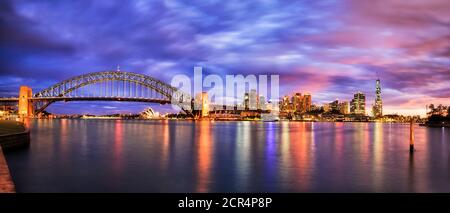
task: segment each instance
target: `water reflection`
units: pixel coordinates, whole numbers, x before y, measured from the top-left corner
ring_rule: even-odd
[[[372,165],[374,177],[373,176],[374,186],[375,190],[380,189],[382,189],[384,173],[383,168],[384,164],[383,145],[384,147],[383,134],[383,124],[381,123],[375,123],[373,129],[373,149],[372,147],[373,153],[372,152],[373,157],[373,161],[374,163]]]
[[[57,150],[60,157],[60,162],[64,164],[65,163],[67,163],[68,153],[69,150],[68,149],[70,148],[67,143],[68,143],[67,137],[68,131],[68,120],[66,119],[61,119],[60,124],[60,134],[58,146],[60,148]]]
[[[30,120],[32,142],[29,149],[19,152],[11,152],[6,156],[18,190],[24,192],[269,192],[450,192],[450,150],[448,129],[435,129],[415,126],[416,153],[409,155],[409,126],[401,124],[366,123],[249,122],[167,121],[87,120],[63,120]]]
[[[162,137],[161,144],[162,142],[161,153],[161,167],[165,172],[169,164],[169,153],[170,139],[170,135],[168,122],[169,121],[165,120],[163,121],[162,122],[162,129],[163,129],[162,133]]]
[[[235,163],[234,167],[236,171],[236,180],[237,178],[236,184],[238,189],[247,190],[249,182],[249,175],[252,173],[251,168],[251,164],[250,153],[251,149],[250,145],[251,137],[250,126],[250,122],[238,122],[237,125],[237,132],[236,137],[234,143],[236,143],[235,149],[235,153],[237,154]]]
[[[345,124],[341,122],[336,122],[338,123],[334,123],[334,129],[333,127],[334,133],[334,146],[332,149],[333,156],[332,160],[333,160],[335,166],[333,168],[334,178],[340,178],[344,177],[346,171],[344,171],[341,169],[343,166],[345,156],[344,149],[345,143],[344,138]],[[333,183],[333,188],[337,187]]]
[[[122,155],[123,149],[123,133],[122,120],[115,120],[114,123],[114,134],[113,153],[113,163],[112,161],[113,168],[116,174],[116,175],[120,175],[122,171],[122,165],[123,161],[122,159],[123,153]]]
[[[198,192],[209,192],[209,186],[211,175],[213,144],[214,142],[211,136],[211,124],[207,121],[201,121],[196,124],[199,129],[199,138],[197,148],[198,148],[197,161],[197,170],[198,174],[196,190]]]
[[[415,175],[414,170],[414,153],[410,153],[409,157],[408,170],[408,185],[409,191],[414,192],[416,191]]]
[[[281,132],[281,142],[273,138],[275,132],[273,128],[268,132],[272,135],[266,135],[264,150],[264,156],[260,156],[264,159],[263,170],[263,178],[262,183],[272,183],[270,184],[260,184],[264,186],[265,191],[272,191],[275,186],[276,188],[276,180],[278,175],[283,176],[283,173],[287,173],[283,170],[279,171],[277,170],[278,166],[278,152],[283,153],[283,147],[288,146],[289,142],[289,129],[283,121],[280,128]],[[259,144],[264,141],[258,141],[254,140]],[[279,150],[277,146],[281,147]],[[254,144],[256,143],[251,143]]]
[[[311,175],[312,169],[312,165],[311,161],[313,158],[311,155],[312,135],[309,135],[313,132],[307,130],[306,125],[313,125],[310,123],[295,123],[296,129],[295,127],[293,132],[292,132],[294,140],[292,140],[292,148],[291,152],[294,160],[293,164],[293,168],[294,172],[292,173],[293,177],[291,178],[294,182],[295,188],[304,191],[308,191],[310,187],[312,179]]]

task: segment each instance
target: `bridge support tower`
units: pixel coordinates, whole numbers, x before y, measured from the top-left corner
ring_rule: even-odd
[[[22,117],[29,117],[33,115],[34,114],[34,110],[32,102],[30,99],[31,97],[32,99],[32,89],[29,87],[25,86],[21,86],[19,92],[19,93],[18,114]]]

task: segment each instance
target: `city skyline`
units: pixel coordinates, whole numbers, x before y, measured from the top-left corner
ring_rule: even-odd
[[[375,79],[380,78],[383,91],[383,114],[425,115],[427,103],[445,104],[450,102],[450,76],[448,54],[450,31],[447,26],[450,18],[447,10],[449,3],[445,1],[391,1],[370,5],[360,1],[283,2],[263,1],[208,3],[193,2],[189,5],[174,1],[155,3],[136,1],[118,4],[106,1],[63,3],[20,1],[3,1],[0,8],[1,32],[0,96],[16,96],[20,85],[28,85],[36,92],[64,79],[88,72],[107,70],[115,70],[118,64],[123,70],[146,74],[167,82],[176,74],[192,74],[193,66],[203,66],[206,74],[280,74],[280,95],[310,92],[313,103],[321,104],[328,103],[337,98],[350,102],[355,92],[360,91],[366,95],[366,113],[370,114],[375,98]],[[48,109],[56,113],[67,113],[131,111],[142,111],[148,104],[92,102],[88,104],[58,103]],[[157,111],[166,111],[169,107],[156,107]]]

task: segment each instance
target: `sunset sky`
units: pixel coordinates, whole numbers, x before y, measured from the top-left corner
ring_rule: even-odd
[[[418,114],[425,115],[425,105],[430,103],[450,105],[450,0],[400,0],[378,1],[345,0],[339,1],[276,1],[272,0],[250,1],[234,0],[194,1],[44,1],[2,0],[0,6],[0,96],[17,96],[19,85],[29,85],[36,92],[70,77],[95,71],[114,70],[119,63],[122,70],[145,74],[167,82],[176,74],[192,75],[194,66],[202,66],[206,73],[225,74],[280,74],[281,95],[310,92],[314,103],[323,104],[337,99],[349,101],[355,92],[362,91],[367,95],[367,113],[374,102],[376,77],[381,79],[384,113]],[[47,110],[57,113],[114,112],[139,111],[145,108],[146,104],[102,102],[56,103]],[[163,112],[171,107],[155,107]]]

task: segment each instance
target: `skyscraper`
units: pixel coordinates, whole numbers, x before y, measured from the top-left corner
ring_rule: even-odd
[[[295,93],[295,94],[292,98],[293,110],[298,113],[301,113],[302,111],[302,97],[301,93]]]
[[[282,99],[280,103],[279,102],[280,106],[280,110],[283,112],[290,112],[291,110],[291,105],[292,105],[289,100],[289,96],[285,95]]]
[[[259,98],[258,105],[258,109],[265,110],[266,110],[267,106],[266,108],[266,100],[264,96],[260,96]]]
[[[249,109],[252,110],[257,110],[258,104],[258,98],[257,91],[255,89],[251,89],[249,95]]]
[[[32,90],[30,87],[24,86],[20,86],[19,97],[18,110],[18,114],[25,117],[32,116],[34,112],[33,111],[33,107],[32,103],[28,98],[32,97]]]
[[[244,103],[244,108],[245,110],[249,110],[249,93],[245,92],[247,93],[244,93],[244,102],[243,105]]]
[[[338,106],[340,113],[344,114],[348,114],[349,112],[349,102],[345,101],[339,103],[339,108]]]
[[[209,102],[208,93],[206,92],[202,92],[197,94],[195,100],[197,108],[195,109],[200,110],[200,117],[205,117],[209,115]]]
[[[332,102],[330,104],[329,102],[330,110],[334,112],[339,111],[339,102],[340,101],[336,100]]]
[[[373,116],[377,118],[377,117],[381,117],[383,115],[382,112],[382,105],[381,92],[380,79],[377,79],[376,82],[376,94],[375,103],[372,109],[373,115]]]
[[[360,114],[365,115],[365,95],[361,92],[356,92],[358,93],[354,94],[354,97],[351,102],[351,108],[350,110],[352,114]]]
[[[303,108],[305,112],[309,112],[311,111],[312,99],[310,94],[309,93],[305,93],[307,94],[304,94],[303,99]]]
[[[328,103],[327,103],[323,105],[323,108],[324,112],[330,112],[331,110],[331,105]]]

